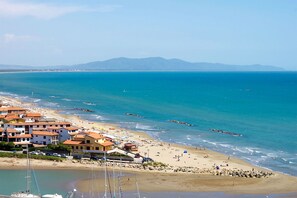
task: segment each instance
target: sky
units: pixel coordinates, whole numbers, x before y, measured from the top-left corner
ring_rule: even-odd
[[[288,70],[297,70],[297,0],[291,0],[164,0],[38,0],[0,0],[0,64],[47,66],[54,65],[69,65],[121,57],[137,58],[152,57],[177,58],[192,62],[206,62],[245,65],[252,64],[272,65],[282,67]]]

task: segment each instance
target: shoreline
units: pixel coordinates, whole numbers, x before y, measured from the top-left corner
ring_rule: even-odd
[[[170,173],[150,172],[139,170],[115,167],[114,169],[108,165],[108,170],[111,171],[111,169],[117,173],[121,172],[125,176],[121,177],[122,191],[127,192],[135,190],[135,181],[137,180],[141,192],[211,192],[223,192],[227,194],[286,194],[293,193],[294,196],[297,192],[296,185],[297,185],[297,181],[296,177],[279,174],[266,178],[247,178],[239,177],[219,176],[204,174],[197,175],[189,173]],[[96,165],[97,162],[93,161],[89,163],[73,163],[70,159],[63,162],[57,162],[41,160],[37,160],[31,159],[31,163],[35,170],[55,170],[59,171],[68,170],[85,171],[88,175],[92,172],[98,171],[103,173],[105,168]],[[92,178],[75,181],[78,192],[86,193],[90,191],[90,181],[97,187],[94,192],[104,192],[104,178]],[[26,170],[26,159],[6,158],[1,158],[0,166],[0,170]]]
[[[128,140],[139,144],[138,151],[141,155],[152,157],[154,161],[161,162],[173,167],[172,169],[193,167],[203,171],[197,174],[169,171],[161,172],[149,171],[125,168],[123,172],[133,172],[138,177],[148,181],[152,179],[150,175],[154,175],[163,181],[176,187],[160,188],[158,185],[152,186],[144,184],[151,187],[146,189],[147,191],[151,188],[158,191],[169,191],[173,189],[180,189],[180,185],[184,185],[182,182],[187,180],[187,188],[184,192],[191,192],[190,188],[196,192],[236,192],[239,190],[240,193],[280,193],[297,192],[297,177],[292,176],[282,173],[253,165],[243,160],[210,150],[206,149],[166,142],[155,139],[144,132],[134,131],[121,128],[115,124],[91,122],[74,115],[65,115],[56,110],[36,106],[32,103],[23,102],[17,99],[7,96],[0,95],[0,99],[13,106],[19,106],[34,112],[38,112],[47,117],[54,118],[58,120],[71,122],[75,126],[93,131],[99,131],[116,137],[123,142]],[[221,170],[236,171],[242,170],[247,171],[253,170],[260,171],[269,171],[274,172],[272,176],[260,178],[249,178],[239,177],[217,176],[208,170],[214,170],[215,166],[219,166]],[[41,163],[37,163],[33,164],[34,168],[55,169],[73,169],[86,170],[91,168],[95,164],[81,163],[69,161],[67,163],[61,162],[48,162],[44,161]],[[17,169],[22,168],[22,164],[21,160],[12,158],[13,162],[7,159],[0,161],[0,169]],[[241,187],[234,191],[230,186],[230,182],[236,179],[242,181]],[[88,188],[86,184],[80,183],[80,188],[84,189]],[[206,191],[198,185],[202,185],[208,187]],[[14,166],[10,166],[5,161],[10,161]],[[210,181],[218,184],[214,187]],[[169,178],[174,178],[174,185]],[[223,185],[224,182],[229,183],[229,186]],[[182,181],[177,180],[181,177],[185,179]],[[187,153],[182,152],[187,149]],[[101,166],[97,169],[103,169]]]

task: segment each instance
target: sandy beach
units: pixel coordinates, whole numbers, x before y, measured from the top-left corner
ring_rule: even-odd
[[[87,131],[95,131],[114,136],[116,140],[123,143],[128,142],[133,142],[138,145],[139,153],[144,156],[148,156],[155,161],[165,163],[169,168],[161,170],[154,169],[150,170],[145,170],[137,166],[115,167],[116,171],[120,169],[125,172],[132,174],[134,178],[137,178],[141,191],[150,192],[166,191],[197,192],[207,192],[252,193],[264,194],[271,193],[282,193],[297,192],[297,178],[262,168],[254,166],[242,160],[202,148],[191,147],[163,142],[153,139],[143,132],[139,132],[123,129],[115,125],[88,121],[72,115],[64,115],[56,111],[49,109],[37,107],[31,103],[24,103],[16,99],[4,96],[0,96],[0,100],[12,106],[18,106],[26,108],[33,112],[38,112],[49,118],[55,118],[61,121],[69,121],[75,126],[83,128]],[[97,168],[103,170],[103,166],[97,162],[85,161],[66,160],[62,162],[43,161],[37,160],[32,160],[32,165],[34,168],[53,169],[86,169]],[[26,163],[25,159],[1,158],[0,165],[0,169],[24,168]],[[269,173],[269,175],[258,178],[246,178],[243,176],[228,176],[222,173],[234,172],[238,172]],[[128,191],[135,188],[135,180],[128,178],[123,178],[123,188]],[[89,185],[89,181],[83,181],[78,183],[78,189],[81,191],[88,191]],[[97,178],[96,182],[101,183],[105,181]],[[174,170],[192,170],[190,171],[176,171]]]

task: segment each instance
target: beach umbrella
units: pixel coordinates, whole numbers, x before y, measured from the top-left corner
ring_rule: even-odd
[[[187,150],[184,150],[184,153],[187,153]]]

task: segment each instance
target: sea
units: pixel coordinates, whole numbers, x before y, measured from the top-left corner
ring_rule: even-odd
[[[0,94],[10,96],[26,102],[33,102],[37,106],[57,109],[66,114],[77,115],[87,120],[108,123],[114,123],[127,129],[143,131],[155,138],[168,142],[190,145],[196,147],[202,147],[240,158],[255,165],[291,175],[297,176],[297,72],[33,72],[29,73],[0,73]]]

